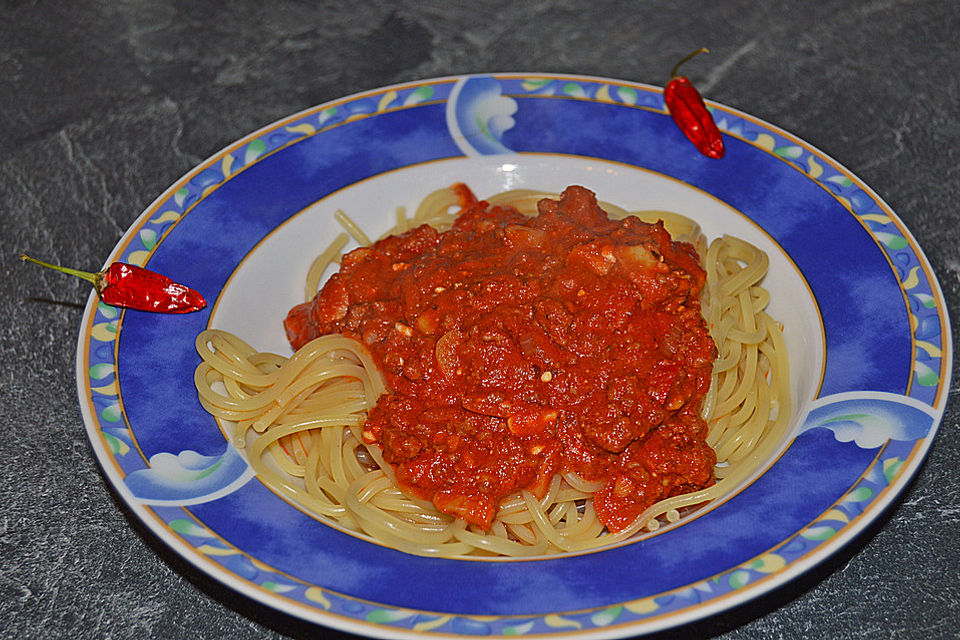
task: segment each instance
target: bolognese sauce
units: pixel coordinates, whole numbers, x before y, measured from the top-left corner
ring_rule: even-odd
[[[571,185],[557,200],[543,199],[531,219],[508,207],[491,206],[460,186],[464,207],[448,232],[425,225],[350,252],[314,299],[290,309],[284,327],[295,350],[320,335],[339,333],[364,343],[384,376],[389,392],[381,396],[362,427],[365,443],[380,446],[401,489],[481,528],[488,528],[503,498],[523,488],[542,498],[556,473],[571,472],[602,487],[593,495],[597,516],[612,531],[620,531],[657,500],[712,485],[716,454],[705,442],[706,424],[699,415],[716,351],[699,306],[705,275],[693,246],[672,240],[661,223],[648,224],[633,216],[612,221],[588,189]]]

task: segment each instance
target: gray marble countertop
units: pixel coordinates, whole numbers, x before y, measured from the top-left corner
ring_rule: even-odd
[[[482,71],[551,71],[600,75],[660,84],[678,56],[705,44],[712,56],[687,71],[708,97],[781,126],[830,154],[878,191],[911,229],[937,272],[953,317],[960,317],[960,6],[954,0],[843,2],[489,2],[208,2],[82,0],[66,3],[11,1],[0,3],[0,264],[4,326],[0,331],[2,367],[0,465],[0,638],[302,638],[320,636],[324,630],[268,609],[213,581],[174,554],[141,525],[108,485],[91,451],[77,405],[73,358],[87,285],[19,264],[21,250],[90,269],[101,264],[127,227],[156,196],[199,161],[242,136],[287,114],[360,90],[418,78]],[[960,410],[952,397],[927,461],[910,487],[880,519],[828,561],[760,599],[659,637],[782,638],[949,638],[960,634],[960,480]]]

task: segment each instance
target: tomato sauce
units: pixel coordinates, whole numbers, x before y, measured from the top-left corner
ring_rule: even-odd
[[[573,471],[585,479],[604,483],[593,499],[599,518],[611,531],[622,529],[657,500],[712,485],[716,453],[705,443],[706,425],[699,415],[716,352],[699,305],[705,275],[693,246],[671,240],[661,223],[647,224],[634,217],[611,221],[588,189],[571,185],[557,201],[541,200],[537,217],[529,218],[510,208],[479,202],[461,186],[467,204],[450,231],[441,233],[425,225],[350,252],[313,301],[291,309],[284,325],[294,349],[323,334],[341,333],[365,343],[386,379],[389,392],[380,398],[363,428],[365,442],[380,445],[404,492],[432,501],[439,509],[487,529],[502,498],[524,487],[542,498],[556,472]]]

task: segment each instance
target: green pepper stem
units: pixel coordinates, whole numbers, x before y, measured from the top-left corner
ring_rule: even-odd
[[[680,60],[673,68],[670,75],[672,77],[670,78],[677,77],[679,68],[682,65],[697,55],[701,53],[709,53],[709,49],[703,47],[690,53]]]
[[[102,278],[102,274],[82,271],[53,264],[33,258],[25,254],[21,254],[19,258],[23,261],[29,261],[52,269],[58,271],[81,278],[90,282],[99,288]]]

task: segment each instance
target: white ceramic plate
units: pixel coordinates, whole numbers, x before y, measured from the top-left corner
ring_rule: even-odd
[[[149,207],[121,240],[110,259],[142,264],[199,289],[214,304],[202,313],[176,317],[118,310],[90,299],[78,344],[78,389],[89,436],[106,474],[128,505],[156,535],[199,569],[256,600],[319,624],[373,636],[566,635],[580,637],[621,637],[676,626],[742,603],[797,576],[838,549],[876,518],[909,481],[925,456],[945,408],[952,355],[945,304],[928,263],[910,233],[878,196],[835,161],[790,134],[737,111],[712,105],[729,150],[722,161],[700,156],[665,113],[660,89],[611,79],[543,74],[503,74],[427,80],[354,95],[286,118],[231,145],[188,173]],[[747,239],[769,252],[771,313],[785,324],[796,410],[789,437],[760,475],[724,503],[638,541],[591,553],[526,561],[430,560],[396,552],[330,527],[266,489],[196,401],[194,336],[208,326],[232,330],[260,349],[289,353],[281,324],[288,309],[302,299],[302,281],[313,256],[338,232],[332,211],[343,209],[373,235],[389,228],[396,205],[413,208],[424,194],[457,181],[467,182],[480,197],[516,187],[555,190],[582,183],[604,199],[630,209],[668,209],[696,218],[710,238],[726,232]]]

